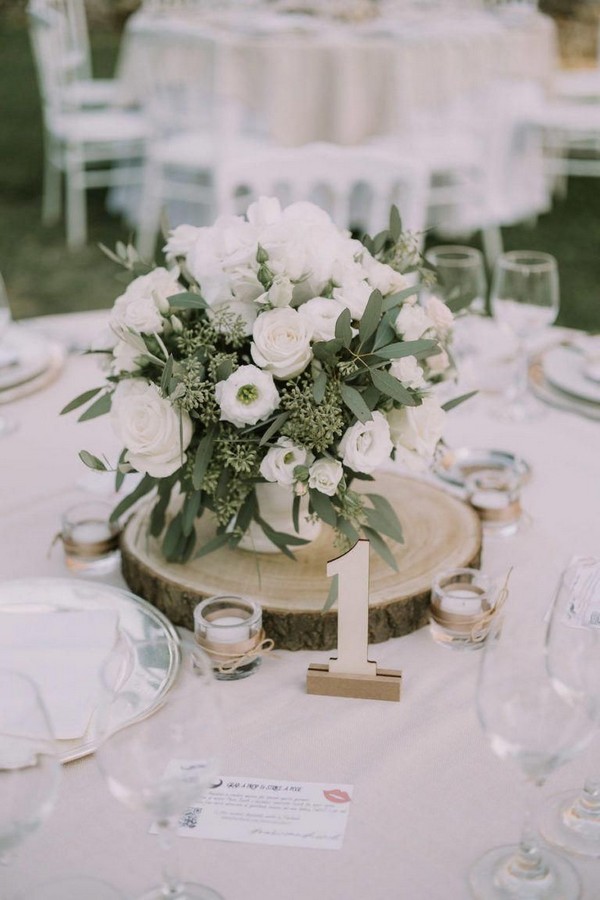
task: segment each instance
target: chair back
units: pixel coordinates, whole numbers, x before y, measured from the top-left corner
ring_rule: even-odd
[[[44,0],[31,0],[28,9],[29,32],[45,121],[54,113],[60,112],[63,105],[64,90],[70,82],[70,74],[71,70],[69,53],[70,43],[68,22],[63,12]]]
[[[387,227],[391,205],[395,203],[400,210],[405,229],[421,233],[425,226],[428,176],[417,161],[402,158],[368,146],[348,147],[317,143],[295,148],[285,148],[265,151],[254,157],[246,158],[231,156],[221,161],[217,171],[217,199],[220,214],[242,214],[249,204],[260,196],[277,196],[283,205],[302,200],[315,202],[329,213],[338,227],[359,229],[374,234]]]

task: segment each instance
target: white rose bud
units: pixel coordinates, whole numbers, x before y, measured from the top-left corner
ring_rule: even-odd
[[[281,275],[276,275],[270,288],[267,294],[268,300],[272,307],[277,308],[288,307],[292,299],[294,286],[288,277]]]
[[[270,310],[259,315],[253,327],[253,342],[251,346],[252,358],[257,365],[269,372],[276,378],[281,379],[293,378],[303,372],[312,358],[310,343],[312,332],[311,324],[294,309],[288,308]]]
[[[279,439],[277,445],[270,448],[260,465],[260,473],[268,482],[275,482],[281,485],[291,485],[295,482],[294,470],[297,466],[305,465],[307,458],[307,452],[293,443],[291,439],[283,437]]]
[[[271,414],[279,404],[280,398],[271,375],[252,365],[245,365],[240,367],[225,380],[217,383],[215,387],[215,394],[221,409],[221,420],[230,422],[239,428],[255,423]]]
[[[436,296],[432,295],[427,299],[425,306],[426,313],[440,336],[445,337],[451,329],[454,321],[453,314],[446,304]]]
[[[315,489],[326,495],[331,496],[335,495],[338,486],[343,476],[343,466],[338,460],[319,459],[309,467],[309,480],[308,484],[311,489]]]
[[[177,315],[172,315],[170,318],[172,328],[175,333],[180,334],[183,332],[183,324]]]
[[[407,387],[415,389],[420,389],[427,386],[422,369],[415,356],[408,356],[393,361],[390,366],[390,373]]]
[[[357,422],[346,431],[339,444],[339,452],[344,464],[356,472],[370,474],[390,456],[393,448],[388,422],[381,412],[375,411],[372,415],[372,419],[365,423]]]
[[[406,407],[391,410],[388,415],[391,437],[397,451],[409,451],[425,462],[429,462],[442,435],[445,418],[445,413],[438,401],[431,397],[426,397],[420,406],[412,407]]]
[[[420,306],[416,305],[404,304],[395,320],[395,328],[397,332],[406,341],[417,340],[422,337],[425,332],[434,327],[434,323]]]
[[[158,478],[165,478],[178,470],[186,458],[184,451],[191,441],[193,430],[192,422],[187,412],[178,410],[169,400],[161,397],[157,386],[139,377],[120,381],[113,395],[110,417],[114,432],[127,449],[126,460],[139,472]]]

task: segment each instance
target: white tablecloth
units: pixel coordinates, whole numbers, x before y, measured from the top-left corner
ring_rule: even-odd
[[[310,696],[304,690],[307,664],[327,660],[328,652],[278,652],[266,660],[258,672],[246,680],[222,685],[229,736],[222,764],[223,774],[355,784],[354,801],[342,851],[324,851],[180,839],[184,875],[213,885],[228,900],[372,900],[468,900],[466,876],[470,863],[488,848],[514,841],[521,825],[523,783],[515,767],[494,757],[477,721],[473,702],[479,655],[449,651],[434,644],[426,628],[413,634],[372,647],[371,657],[386,667],[404,669],[403,697],[400,704]],[[524,504],[533,521],[530,529],[516,538],[485,543],[482,568],[497,575],[514,563],[513,600],[540,618],[548,605],[557,572],[573,552],[598,554],[600,545],[600,427],[594,422],[553,410],[536,426],[502,425],[474,403],[450,415],[446,437],[450,444],[503,448],[523,455],[533,466],[533,478],[524,491]],[[75,415],[59,418],[58,411],[75,395],[101,382],[95,358],[70,356],[62,376],[51,387],[2,409],[19,420],[20,430],[0,441],[0,495],[2,499],[0,562],[3,579],[40,575],[65,575],[59,548],[46,556],[61,513],[74,498],[102,488],[102,477],[84,469],[76,454],[81,447],[114,459],[117,447],[105,417],[78,425]],[[110,796],[92,757],[67,765],[57,807],[45,825],[23,845],[12,865],[0,869],[0,893],[4,899],[41,880],[74,873],[106,878],[134,897],[159,880],[159,848],[143,817],[128,811]],[[582,756],[552,775],[543,795],[580,784],[585,774],[598,771],[598,739]],[[86,314],[40,319],[36,325],[70,339],[96,334],[105,314]],[[600,897],[600,862],[574,861],[584,883],[586,900]]]
[[[354,145],[375,135],[403,132],[421,121],[422,114],[445,115],[456,100],[501,78],[548,82],[556,66],[556,35],[553,20],[534,12],[513,19],[478,11],[425,11],[392,18],[377,18],[361,23],[336,23],[324,18],[277,16],[244,10],[216,13],[172,10],[156,16],[140,10],[128,20],[119,61],[119,76],[132,95],[144,96],[143,69],[140,65],[145,33],[157,31],[177,44],[178,36],[195,34],[215,40],[221,55],[221,89],[226,97],[234,98],[254,112],[266,134],[281,145],[300,145],[314,140]]]

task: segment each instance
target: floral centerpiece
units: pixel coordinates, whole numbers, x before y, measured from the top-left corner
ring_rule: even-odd
[[[117,488],[131,470],[144,476],[112,513],[116,519],[146,494],[155,498],[149,524],[151,534],[161,538],[165,559],[182,562],[225,545],[236,547],[250,528],[257,527],[286,555],[305,541],[298,535],[301,518],[319,519],[333,527],[343,547],[364,536],[393,567],[394,559],[382,535],[401,542],[402,533],[395,510],[384,496],[352,490],[354,478],[370,480],[375,469],[393,458],[410,469],[427,463],[442,433],[444,411],[430,390],[451,365],[445,348],[453,321],[449,308],[433,297],[423,306],[417,302],[418,289],[398,269],[418,270],[422,263],[413,238],[402,233],[399,211],[392,209],[389,230],[360,242],[337,228],[326,213],[309,202],[294,203],[283,210],[276,199],[262,198],[248,208],[247,217],[222,217],[211,227],[178,226],[167,237],[164,268],[145,265],[130,246],[119,245],[113,257],[136,276],[115,303],[110,316],[110,339],[94,348],[105,356],[107,377],[104,385],[75,399],[63,412],[89,404],[81,420],[107,413],[124,450],[113,466],[85,450],[79,455],[93,469],[116,471]],[[294,526],[287,534],[273,528],[261,511],[260,484],[275,483],[287,492]],[[196,547],[195,521],[207,513],[215,517],[214,537]]]

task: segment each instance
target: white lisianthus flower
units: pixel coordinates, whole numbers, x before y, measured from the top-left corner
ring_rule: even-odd
[[[345,305],[334,299],[318,297],[308,301],[299,307],[298,313],[307,320],[313,332],[312,336],[314,341],[326,341],[335,338],[335,324],[338,317],[345,309]]]
[[[339,452],[344,464],[354,471],[369,474],[373,471],[390,456],[393,448],[388,421],[381,412],[375,411],[372,415],[372,419],[365,423],[359,421],[346,430],[339,444]]]
[[[148,274],[135,279],[115,302],[109,318],[110,327],[118,334],[131,330],[139,334],[154,334],[162,332],[164,327],[164,316],[169,310],[168,298],[184,291],[177,279],[178,270],[169,270],[162,268],[156,268]]]
[[[289,306],[292,299],[294,287],[290,279],[283,275],[276,275],[269,290],[256,297],[255,302],[260,305],[264,305],[268,304],[274,308],[281,308]]]
[[[127,451],[125,459],[139,472],[158,478],[163,478],[172,474],[185,462],[186,456],[184,452],[192,439],[193,425],[187,412],[178,410],[169,400],[162,397],[157,386],[141,378],[133,378],[120,381],[113,394],[110,416],[114,432],[124,445]]]
[[[309,473],[309,487],[329,496],[335,495],[338,486],[343,476],[343,466],[338,460],[319,459],[310,466]]]
[[[112,369],[115,374],[128,373],[132,373],[139,369],[139,363],[140,359],[143,355],[138,348],[134,347],[125,341],[119,340],[113,350],[112,363]]]
[[[307,460],[307,452],[293,443],[290,438],[283,437],[279,439],[277,445],[270,448],[260,465],[260,473],[267,481],[289,486],[294,483],[294,470],[296,466],[305,465]]]
[[[176,227],[170,231],[167,241],[163,249],[166,258],[168,262],[172,262],[181,257],[186,258],[191,248],[198,238],[201,230],[199,227],[183,224]]]
[[[431,461],[436,447],[442,435],[446,415],[437,400],[431,397],[426,397],[420,406],[397,409],[392,409],[388,414],[388,419],[391,437],[396,450],[397,459],[412,468],[423,467]]]
[[[449,357],[446,351],[442,350],[441,352],[427,358],[426,361],[430,374],[436,375],[443,374],[451,365]]]
[[[436,296],[431,295],[425,303],[425,310],[427,315],[432,322],[439,335],[445,337],[451,329],[454,321],[453,314],[446,304]]]
[[[420,339],[426,331],[434,327],[434,323],[420,306],[404,304],[395,320],[395,329],[400,336],[406,341],[411,341]]]
[[[393,360],[389,368],[390,373],[407,387],[415,389],[425,388],[427,386],[423,371],[415,356],[410,355],[403,358]]]
[[[256,364],[272,374],[275,378],[284,379],[296,377],[306,368],[312,358],[310,342],[312,335],[312,329],[309,322],[294,309],[288,307],[270,310],[259,315],[253,327],[253,342],[251,346],[251,355]]]
[[[361,319],[373,289],[365,280],[351,282],[345,283],[341,286],[333,289],[332,294],[333,298],[338,301],[350,310],[353,319],[357,321]]]
[[[271,375],[252,365],[245,365],[240,367],[225,380],[218,382],[215,386],[215,394],[221,410],[221,420],[230,422],[239,428],[254,424],[272,413],[279,404],[280,398]]]
[[[400,274],[390,266],[376,260],[365,248],[360,259],[361,263],[372,289],[378,289],[384,296],[401,291],[409,287],[409,283],[405,276]]]

